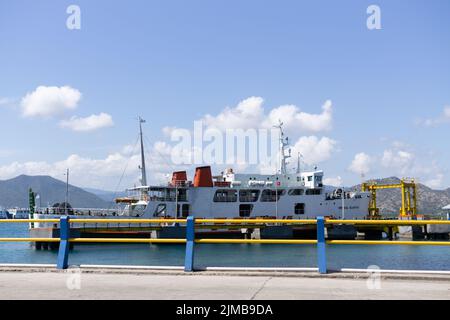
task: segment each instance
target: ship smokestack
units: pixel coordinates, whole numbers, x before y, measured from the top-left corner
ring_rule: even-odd
[[[188,182],[187,181],[187,172],[185,171],[180,171],[176,172],[173,172],[172,179],[172,180],[171,184],[174,186]]]
[[[194,187],[213,187],[213,182],[212,178],[211,167],[210,166],[206,166],[204,167],[200,167],[196,168],[196,170],[194,178]]]

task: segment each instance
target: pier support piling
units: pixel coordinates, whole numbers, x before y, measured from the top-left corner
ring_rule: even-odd
[[[187,216],[186,233],[186,244],[185,265],[185,272],[193,272],[194,270],[194,257],[195,235],[195,219],[193,216],[189,216],[188,218]]]
[[[62,216],[60,220],[60,243],[57,261],[57,269],[67,269],[68,267],[68,258],[70,247],[69,239],[70,239],[70,220],[68,216]]]
[[[324,217],[317,217],[317,249],[318,269],[320,274],[325,274],[327,273],[326,252],[325,229],[325,222]]]

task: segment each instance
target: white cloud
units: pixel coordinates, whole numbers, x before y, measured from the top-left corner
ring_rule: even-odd
[[[242,129],[257,128],[261,126],[261,123],[264,117],[264,110],[262,106],[264,100],[260,97],[250,97],[241,102],[234,108],[227,107],[220,113],[216,116],[209,115],[209,114],[202,118],[203,121],[207,128],[215,128],[224,131],[227,129]]]
[[[430,161],[429,156],[418,158],[414,153],[400,149],[396,150],[385,150],[381,159],[381,164],[389,175],[400,177],[412,177],[424,182],[424,184],[432,188],[440,188],[443,183],[444,177],[441,166],[438,165],[434,159]]]
[[[96,188],[108,190],[121,190],[134,185],[139,185],[140,173],[138,169],[140,162],[140,147],[130,144],[120,148],[120,152],[112,153],[103,158],[95,158],[74,154],[60,161],[50,162],[42,161],[14,162],[0,167],[0,179],[9,179],[21,174],[34,175],[49,175],[55,178],[63,180],[66,168],[70,168],[71,183],[78,186]],[[150,183],[160,183],[168,181],[167,176],[173,171],[186,170],[192,174],[195,165],[173,165],[171,159],[173,147],[165,141],[159,141],[146,148],[146,159],[148,179]],[[300,139],[296,145],[306,153],[312,154],[304,160],[310,163],[317,163],[327,158],[334,147],[334,141],[328,138],[307,137]],[[242,172],[250,168],[245,165],[233,165],[236,171]],[[230,165],[223,165],[212,168],[218,173]],[[272,175],[276,171],[274,167],[266,167],[266,172]],[[118,189],[118,183],[125,169],[125,177]],[[256,166],[251,168],[256,170],[265,168]]]
[[[286,105],[273,109],[265,120],[265,126],[270,127],[275,124],[280,120],[284,123],[286,130],[298,130],[310,132],[318,132],[327,131],[332,128],[332,102],[328,99],[322,107],[322,113],[318,114],[312,114],[304,112],[301,112],[299,108],[293,105]]]
[[[331,102],[327,102],[323,107],[321,114],[311,114],[303,112],[295,106],[277,108],[266,114],[263,107],[263,99],[259,97],[251,97],[240,102],[236,107],[226,108],[221,112],[215,115],[207,115],[201,118],[206,129],[218,129],[223,132],[227,129],[271,129],[280,119],[285,122],[286,131],[293,130],[289,134],[293,141],[297,141],[292,148],[294,152],[302,152],[305,164],[312,165],[328,160],[336,150],[337,142],[330,138],[313,135],[299,138],[300,130],[316,132],[329,129],[332,121],[332,112]],[[140,162],[139,149],[131,145],[126,145],[118,152],[110,154],[106,158],[95,159],[79,155],[73,155],[64,160],[56,162],[16,162],[8,165],[0,166],[0,179],[13,177],[21,174],[38,175],[36,174],[49,175],[62,180],[66,167],[71,169],[71,179],[74,184],[86,187],[93,187],[112,190],[127,166],[127,175],[133,177],[122,184],[127,187],[133,184],[138,184],[139,172],[137,168]],[[159,142],[146,149],[147,168],[149,180],[155,182],[167,181],[167,173],[176,170],[192,170],[195,165],[173,165],[171,160],[174,153],[176,158],[193,157],[202,151],[194,147],[190,150],[176,148],[169,142]],[[60,126],[78,131],[89,131],[108,125],[112,125],[112,119],[106,113],[85,118],[75,117],[60,122]],[[60,108],[43,108],[42,96],[47,96],[41,92],[48,90],[41,87],[23,99],[23,107],[37,104],[41,107],[39,112],[32,108],[35,112],[28,111],[28,115],[48,116],[70,108],[61,106],[61,99],[57,99]],[[269,163],[265,168],[263,164],[253,166],[232,164],[239,171],[259,169],[274,173],[273,164]],[[193,132],[190,130],[173,127],[167,127],[162,130],[166,137],[170,136],[174,133]],[[217,165],[213,170],[221,170],[230,165]],[[294,119],[285,118],[288,109]],[[51,101],[52,106],[57,104],[51,99],[46,99]],[[49,91],[60,91],[59,87]],[[75,106],[79,99],[77,97]]]
[[[445,106],[442,113],[440,117],[434,118],[422,119],[418,120],[418,123],[425,126],[429,127],[436,126],[441,124],[450,123],[450,106]]]
[[[135,154],[138,149],[138,145],[137,143],[135,144],[130,144],[126,145],[121,149],[121,153],[125,155],[131,155]]]
[[[108,184],[114,184],[112,177],[117,177],[124,169],[127,159],[117,152],[108,156],[104,159],[94,159],[77,155],[71,155],[65,160],[49,163],[44,161],[38,162],[23,162],[25,163],[16,162],[6,165],[0,167],[0,179],[9,179],[21,174],[32,175],[49,175],[55,178],[62,179],[66,168],[70,168],[71,173],[70,178],[72,184],[89,187],[101,187],[110,190],[116,187]],[[117,178],[116,185],[119,180]]]
[[[139,147],[132,153],[125,145],[124,149],[130,153],[126,154],[122,152],[116,152],[109,154],[104,158],[92,158],[74,154],[61,161],[52,162],[40,161],[14,162],[6,165],[0,166],[0,180],[9,179],[22,174],[31,175],[48,175],[64,181],[64,173],[68,167],[70,170],[70,183],[78,186],[96,188],[107,190],[123,190],[134,185],[139,185],[140,173],[138,167],[141,161]],[[155,183],[159,183],[167,181],[166,174],[175,170],[170,163],[170,153],[171,147],[164,142],[156,142],[146,153],[147,175],[150,182]],[[121,176],[125,169],[124,179],[121,182]],[[187,167],[179,166],[176,169],[182,170]],[[122,185],[117,187],[120,180]]]
[[[293,154],[297,154],[299,152],[303,156],[303,160],[306,164],[310,165],[314,165],[325,161],[329,159],[335,150],[336,152],[337,142],[327,137],[318,138],[317,136],[306,136],[298,139],[293,148],[292,149]]]
[[[335,177],[325,178],[324,180],[324,184],[327,185],[331,186],[338,187],[342,186],[342,178],[339,176]]]
[[[302,112],[295,106],[283,106],[273,109],[267,114],[263,107],[263,97],[251,97],[242,101],[234,108],[227,107],[216,115],[207,115],[194,123],[194,130],[174,127],[164,127],[163,132],[166,137],[170,137],[172,142],[180,144],[180,137],[186,137],[183,142],[187,141],[189,147],[183,146],[183,150],[177,158],[182,159],[185,164],[195,154],[201,154],[202,150],[188,150],[193,148],[193,137],[200,138],[203,132],[203,137],[208,136],[208,133],[215,132],[215,136],[219,136],[218,141],[224,146],[230,141],[221,134],[239,133],[242,135],[259,136],[255,146],[255,139],[248,139],[247,143],[254,143],[248,148],[260,151],[258,167],[261,173],[272,172],[276,170],[274,161],[266,159],[266,155],[262,148],[263,144],[260,139],[268,139],[269,157],[276,158],[273,150],[278,150],[278,132],[273,126],[278,124],[279,119],[284,122],[284,131],[291,141],[297,141],[293,147],[293,151],[303,153],[304,162],[309,165],[316,164],[328,160],[336,149],[337,141],[326,137],[320,137],[315,135],[298,137],[305,132],[312,131],[316,132],[330,130],[332,122],[332,105],[330,100],[323,105],[321,114],[311,114]],[[223,147],[225,153],[215,160],[223,160],[227,163],[232,163],[228,160],[234,155],[227,155],[228,149]],[[209,142],[204,142],[202,147],[209,146]],[[172,151],[179,151],[177,145]],[[258,130],[251,133],[248,129]],[[204,129],[199,132],[199,128]],[[234,130],[232,133],[228,130]]]
[[[81,92],[68,86],[58,87],[53,87],[39,86],[36,90],[26,95],[21,102],[22,112],[25,117],[49,117],[61,114],[68,110],[72,110],[76,108],[81,98]]]
[[[433,159],[433,155],[424,153],[415,152],[406,144],[398,141],[394,141],[389,149],[384,150],[382,154],[378,156],[369,156],[364,153],[357,155],[350,166],[350,171],[361,174],[365,174],[369,172],[371,168],[371,164],[375,162],[378,164],[376,168],[376,174],[378,178],[394,176],[401,178],[414,178],[419,181],[432,188],[438,188],[442,187],[445,177],[441,166]]]
[[[301,161],[301,170],[305,170],[304,165],[310,166],[319,164],[330,159],[332,155],[337,149],[337,143],[335,140],[325,137],[320,138],[316,136],[306,136],[298,139],[294,146],[291,149],[292,158],[295,158],[295,161],[290,160],[290,165],[288,166],[288,170],[295,169],[297,162],[297,156],[299,152],[302,156]],[[274,174],[279,168],[279,154],[278,152],[256,166],[256,172],[258,171],[262,174]],[[253,169],[253,167],[249,165],[248,169]],[[240,168],[244,170],[248,168],[244,167]],[[295,164],[295,167],[291,164]]]
[[[425,181],[425,185],[433,189],[438,189],[442,187],[444,176],[443,174],[438,173],[435,177]]]
[[[93,131],[101,128],[110,127],[114,125],[111,115],[105,113],[101,113],[97,115],[93,115],[83,118],[74,116],[68,120],[62,120],[60,123],[60,127],[70,129],[74,131],[85,132],[89,131]]]
[[[176,127],[170,126],[165,126],[167,127],[163,127],[162,131],[165,137],[170,138],[172,135],[177,129]]]
[[[242,101],[234,108],[227,107],[222,112],[215,116],[207,115],[201,119],[207,128],[215,128],[224,131],[227,129],[271,129],[274,125],[278,125],[280,119],[284,124],[285,131],[297,132],[301,131],[314,133],[331,130],[332,124],[332,103],[329,99],[322,107],[322,113],[318,114],[313,114],[302,112],[296,105],[284,105],[273,109],[266,115],[263,105],[264,100],[260,97],[251,97]],[[165,132],[170,132],[171,128],[167,128]]]
[[[443,113],[445,118],[448,119],[450,119],[450,106],[448,106],[444,108],[444,113]]]
[[[410,171],[412,165],[413,165],[415,158],[413,154],[409,152],[401,150],[385,150],[382,157],[381,161],[381,165],[387,168],[391,168],[396,169],[398,173],[404,174]]]
[[[348,169],[352,172],[360,175],[364,175],[368,174],[371,170],[371,168],[372,158],[368,155],[364,152],[356,154],[353,160]]]

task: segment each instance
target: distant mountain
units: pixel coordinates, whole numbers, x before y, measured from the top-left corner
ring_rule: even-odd
[[[418,183],[417,185],[418,199],[418,214],[436,214],[443,213],[442,207],[450,204],[450,188],[443,190],[434,190],[422,184]],[[398,214],[401,206],[401,190],[398,189],[377,190],[377,206],[379,207],[382,214],[393,213]],[[396,177],[390,177],[388,178],[372,180],[378,184],[398,184],[401,180]],[[351,187],[353,189],[361,190],[361,185]]]
[[[21,207],[25,208],[29,206],[28,189],[31,188],[40,195],[40,202],[42,206],[52,205],[59,202],[64,202],[66,194],[66,183],[48,176],[30,176],[22,175],[9,180],[0,181],[0,206],[8,208],[15,207]],[[110,207],[110,203],[94,194],[77,187],[69,185],[69,203],[76,208],[106,208]]]

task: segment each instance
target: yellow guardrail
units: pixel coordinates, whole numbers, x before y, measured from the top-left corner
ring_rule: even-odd
[[[194,241],[195,243],[204,244],[317,244],[317,240],[301,240],[279,239],[277,240],[275,239],[222,239],[199,239]]]
[[[0,219],[0,223],[59,223],[60,221],[60,219]]]
[[[310,225],[316,224],[316,220],[308,219],[299,220],[281,219],[196,219],[195,222],[197,224],[216,224],[235,223],[250,224],[248,225],[255,224],[312,224]]]
[[[401,226],[424,225],[450,225],[450,220],[325,220],[325,224],[342,224],[365,225],[391,225]]]
[[[74,243],[165,243],[178,244],[176,243],[182,244],[186,243],[186,239],[155,239],[149,238],[151,239],[135,238],[128,238],[124,239],[120,238],[72,238],[74,239],[69,239],[69,242]]]
[[[149,224],[172,223],[186,223],[186,219],[79,219],[75,218],[70,220],[71,223],[100,223],[104,224],[115,223],[140,224]]]
[[[446,241],[402,241],[396,240],[392,241],[378,240],[327,240],[326,243],[332,245],[415,245],[424,246],[422,245],[431,246],[450,246],[450,241],[444,242]]]
[[[60,239],[58,238],[0,238],[0,242],[60,242]]]
[[[332,220],[325,220],[325,224],[342,224],[365,225],[394,225],[398,226],[405,225],[403,226],[420,225],[450,225],[450,220]],[[302,224],[313,225],[317,224],[316,220],[310,219],[295,220],[283,219],[196,219],[195,224],[246,224],[250,225],[257,224]],[[186,219],[70,219],[71,223],[118,223],[141,224],[175,223],[186,224]]]
[[[435,246],[450,246],[450,241],[407,241],[363,240],[327,240],[325,244],[334,245],[404,245]],[[203,244],[317,244],[317,240],[302,240],[280,239],[196,239],[194,243]],[[128,238],[72,238],[67,241],[74,243],[165,243],[182,244],[186,243],[186,239],[176,239]],[[50,242],[54,243],[62,241],[60,238],[0,238],[0,242]]]
[[[395,226],[434,225],[450,225],[450,221],[446,220],[338,220],[319,217],[315,220],[311,219],[300,219],[294,220],[280,219],[195,219],[191,216],[185,219],[70,219],[66,215],[58,219],[44,219],[0,220],[0,223],[59,223],[61,238],[0,238],[0,242],[25,242],[60,243],[60,250],[58,256],[58,268],[63,269],[68,268],[68,243],[149,243],[186,244],[185,271],[193,271],[193,244],[310,244],[317,245],[319,272],[326,273],[326,267],[325,244],[332,245],[406,245],[435,246],[450,246],[450,241],[390,241],[380,240],[376,241],[370,240],[325,240],[325,226],[338,224]],[[233,224],[241,224],[247,226],[253,226],[261,224],[292,225],[317,225],[317,240],[277,239],[195,239],[195,225],[212,226],[219,228],[233,226]],[[70,226],[74,224],[87,224],[85,223],[116,224],[167,224],[176,223],[186,225],[186,239],[124,238],[70,238]]]

